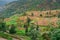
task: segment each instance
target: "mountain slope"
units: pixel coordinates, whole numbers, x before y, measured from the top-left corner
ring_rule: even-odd
[[[60,0],[58,0],[55,2],[51,0],[17,0],[19,1],[15,1],[10,3],[6,5],[4,11],[2,12],[3,14],[2,15],[6,17],[9,17],[15,14],[19,14],[24,13],[27,11],[38,10],[44,10],[55,9],[60,8],[59,2],[58,1]]]
[[[46,26],[51,23],[52,24],[53,22],[54,28],[56,26],[56,22],[59,20],[59,18],[57,18],[57,16],[54,16],[54,15],[57,15],[58,12],[60,12],[60,10],[57,10],[58,12],[56,12],[56,10],[53,10],[51,11],[52,14],[50,14],[50,17],[49,14],[45,14],[50,11],[49,10],[46,11],[30,11],[26,13],[27,14],[22,16],[22,15],[17,14],[10,17],[10,18],[7,18],[5,20],[7,24],[7,25],[14,24],[17,25],[17,23],[19,24],[19,22],[23,24],[27,21],[27,15],[31,19],[31,22],[30,23],[32,22],[35,23],[35,24],[38,23],[38,25],[43,25]],[[35,14],[32,16],[31,13]],[[46,17],[48,15],[49,18]],[[42,14],[42,16],[39,15]],[[52,15],[52,14],[54,14]]]

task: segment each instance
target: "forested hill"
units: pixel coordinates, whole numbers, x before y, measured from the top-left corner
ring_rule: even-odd
[[[0,11],[1,16],[8,17],[13,16],[11,15],[24,13],[27,11],[36,10],[42,10],[55,9],[59,9],[60,7],[60,0],[16,0],[18,1],[14,1],[10,3],[5,5],[4,8],[5,8],[1,13]]]

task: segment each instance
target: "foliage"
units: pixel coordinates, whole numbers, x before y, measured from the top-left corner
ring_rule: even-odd
[[[0,31],[6,32],[6,22],[5,24],[4,19],[2,19],[4,21],[1,21],[1,19],[0,20],[1,22],[0,23]]]
[[[57,29],[53,31],[51,33],[51,40],[60,40],[60,29]]]
[[[58,18],[60,18],[60,13],[58,13]]]
[[[42,14],[40,14],[40,17],[42,17]]]
[[[43,40],[50,40],[50,35],[52,35],[48,32],[46,32],[42,34]]]
[[[34,23],[31,27],[29,32],[28,33],[29,37],[30,35],[31,40],[39,40],[40,36],[40,33],[38,29],[37,31],[38,27],[38,25],[35,29],[34,25]]]
[[[13,25],[17,26],[17,22],[16,21],[19,17],[19,15],[15,15],[11,16],[8,20],[7,18],[8,21],[6,21],[6,25],[10,25],[15,24]]]
[[[9,17],[15,14],[21,14],[27,11],[31,11],[31,10],[39,10],[40,11],[40,10],[46,10],[49,9],[51,7],[51,9],[57,9],[60,8],[60,5],[59,5],[59,0],[57,0],[57,2],[53,2],[51,0],[46,0],[46,1],[45,0],[26,0],[26,1],[25,0],[19,0],[9,3],[7,5],[5,5],[5,8],[3,8],[3,11],[1,12],[1,16]],[[50,6],[50,3],[52,6]],[[51,2],[52,2],[52,3]],[[50,6],[50,7],[49,6]],[[57,6],[57,7],[56,6]]]
[[[10,29],[9,32],[11,34],[15,34],[16,32],[15,28],[17,28],[12,24]]]
[[[38,31],[36,30],[32,30],[30,34],[31,39],[34,40],[38,40],[38,39],[40,35]]]
[[[36,29],[38,32],[39,30],[39,25],[35,25],[37,26]]]
[[[60,29],[60,20],[59,21],[58,19],[57,24]]]
[[[32,14],[31,12],[31,16],[34,16],[33,12]]]
[[[13,40],[10,36],[7,40]]]
[[[3,32],[0,32],[0,36],[7,39],[10,37],[8,34],[4,34]]]
[[[23,16],[26,16],[27,14],[25,12],[21,15]]]
[[[31,20],[28,16],[27,19],[27,25],[29,26]]]
[[[17,30],[16,34],[22,36],[20,35],[25,35],[25,30]]]
[[[28,24],[24,25],[25,29],[25,33],[27,36],[28,29],[28,25],[26,25]]]
[[[26,35],[27,35],[28,29],[30,22],[31,21],[29,17],[27,17],[27,21],[25,25],[24,26]]]

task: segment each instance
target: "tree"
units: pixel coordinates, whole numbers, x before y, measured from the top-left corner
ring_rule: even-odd
[[[31,30],[29,33],[29,37],[30,35],[31,40],[39,40],[40,36],[40,32],[35,29]]]
[[[39,25],[37,24],[36,30],[39,30]]]
[[[26,16],[27,14],[25,12],[21,15],[23,16]]]
[[[28,32],[28,25],[26,24],[24,25],[25,31],[26,36]]]
[[[60,40],[60,29],[57,29],[53,31],[51,33],[51,40]]]
[[[6,24],[4,22],[0,25],[2,25],[2,31],[5,32],[6,32]]]
[[[1,18],[0,21],[0,31],[6,32],[6,23],[4,22],[4,18]]]
[[[57,24],[60,29],[60,20],[59,21],[58,19]]]
[[[27,21],[24,26],[25,28],[25,32],[27,36],[28,31],[28,27],[30,23],[30,21],[31,21],[29,17],[27,17]]]
[[[34,28],[35,30],[35,26],[34,23],[31,23],[29,32],[31,32]]]
[[[38,31],[34,29],[34,30],[31,31],[31,39],[33,40],[37,40],[38,39],[40,35],[39,31]]]
[[[60,18],[60,13],[58,13],[58,18]]]
[[[9,32],[11,34],[15,34],[16,32],[15,28],[17,28],[12,24],[10,29]]]
[[[40,17],[42,17],[42,14],[40,14]]]
[[[46,15],[50,14],[48,13],[47,11]]]
[[[50,33],[43,33],[42,37],[44,38],[42,39],[49,40],[50,40]]]
[[[31,39],[32,40],[40,40],[40,34],[39,30],[38,30],[33,26],[32,25],[30,32],[29,30],[29,35]]]
[[[32,14],[31,12],[31,16],[34,16],[33,12]]]
[[[29,26],[31,20],[28,16],[27,19],[27,25]]]

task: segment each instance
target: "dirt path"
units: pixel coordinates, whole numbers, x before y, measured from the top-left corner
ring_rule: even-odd
[[[11,37],[12,37],[12,40],[23,40],[23,38],[19,36],[15,35],[9,34],[5,32],[4,34],[6,34]],[[0,37],[0,40],[8,40],[2,37]]]
[[[8,39],[0,38],[0,40],[6,40]]]
[[[8,39],[2,38],[0,38],[0,40],[6,40]],[[13,40],[19,40],[14,38],[13,38]]]
[[[8,39],[2,38],[0,36],[0,40],[6,40]],[[13,38],[13,40],[19,40],[14,38]]]

